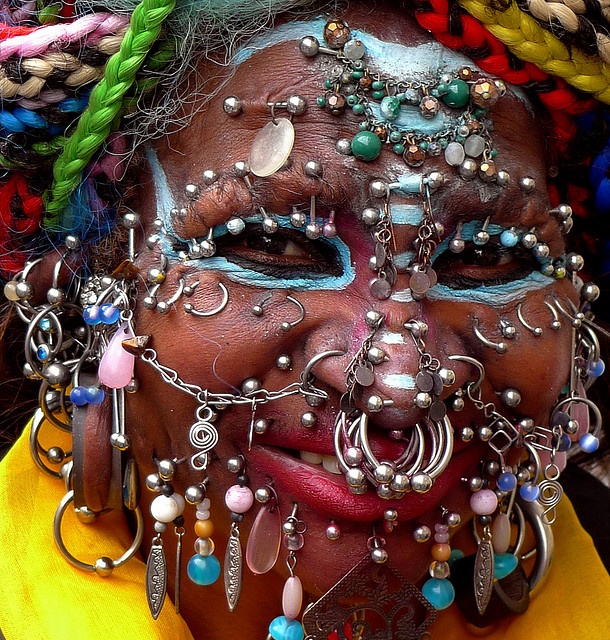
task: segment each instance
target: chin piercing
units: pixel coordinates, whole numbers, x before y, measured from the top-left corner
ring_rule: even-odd
[[[519,303],[517,310],[517,316],[522,325],[536,337],[540,337],[542,335],[543,331],[541,327],[534,327],[528,324],[525,320],[523,316],[522,309],[522,303]]]
[[[545,300],[544,303],[551,312],[553,317],[553,321],[551,322],[550,327],[554,330],[559,330],[561,327],[561,323],[559,319],[558,312],[552,304]]]
[[[479,326],[479,322],[478,318],[474,318],[473,323],[473,331],[476,337],[486,346],[494,349],[497,353],[502,354],[506,353],[508,346],[505,342],[501,341],[496,343],[484,337],[480,331]]]
[[[301,302],[292,296],[288,295],[285,299],[296,305],[299,309],[300,313],[300,317],[296,320],[291,322],[285,321],[281,323],[281,331],[287,332],[294,328],[304,320],[306,315],[305,308]]]
[[[227,287],[221,282],[219,282],[218,285],[222,292],[223,296],[221,303],[214,309],[206,312],[200,311],[194,308],[192,304],[188,303],[184,303],[184,311],[188,314],[193,315],[197,317],[211,317],[221,312],[227,306],[229,298],[229,293]]]
[[[235,117],[241,114],[243,110],[241,100],[236,96],[232,95],[224,99],[223,104],[223,110],[227,115],[231,117]]]
[[[341,531],[338,525],[332,520],[326,528],[325,533],[328,540],[334,541],[340,539]]]

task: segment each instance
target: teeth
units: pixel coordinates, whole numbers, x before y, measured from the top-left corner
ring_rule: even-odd
[[[322,465],[324,469],[333,474],[337,475],[341,475],[341,471],[339,470],[338,463],[336,456],[323,456]]]
[[[311,464],[316,464],[314,465],[322,464],[324,456],[321,454],[310,452],[304,451],[300,451],[300,458],[305,461]]]
[[[336,457],[332,455],[322,455],[322,454],[304,451],[300,451],[299,454],[301,459],[311,464],[317,465],[321,464],[326,471],[336,475],[341,475],[338,465],[338,461]]]

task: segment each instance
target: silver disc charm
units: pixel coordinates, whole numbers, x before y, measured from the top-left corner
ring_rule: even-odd
[[[430,288],[431,282],[429,277],[427,273],[415,271],[411,276],[409,283],[412,292],[418,295],[425,295]]]
[[[287,161],[293,148],[295,137],[294,127],[291,121],[285,118],[277,118],[275,122],[271,121],[260,130],[253,141],[249,158],[250,169],[253,174],[259,177],[269,176],[277,172]]]
[[[372,295],[376,298],[380,300],[386,299],[390,297],[391,293],[391,285],[386,279],[382,278],[377,278],[372,280],[369,286]]]
[[[420,371],[417,375],[415,381],[416,385],[419,390],[424,392],[428,392],[432,391],[434,383],[433,376],[426,371]]]
[[[434,400],[429,409],[429,419],[436,422],[439,422],[445,418],[447,411],[446,407],[443,401],[439,400]]]
[[[357,366],[355,373],[355,379],[357,383],[364,387],[370,386],[374,383],[375,379],[373,370],[365,366]]]

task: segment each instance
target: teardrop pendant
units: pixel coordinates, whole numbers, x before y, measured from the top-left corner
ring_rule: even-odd
[[[135,358],[132,354],[128,353],[122,346],[122,342],[134,338],[134,335],[127,323],[123,323],[118,329],[110,341],[106,350],[101,359],[98,372],[99,379],[102,384],[115,389],[123,388],[129,384],[133,377]]]
[[[281,515],[275,499],[272,498],[268,503],[262,505],[256,517],[251,529],[246,548],[246,562],[251,571],[258,575],[263,574],[271,570],[275,564],[279,555],[282,531]]]
[[[279,118],[265,125],[256,136],[251,147],[249,162],[251,172],[258,177],[266,177],[275,173],[286,164],[292,150],[295,138],[295,131],[292,122],[286,118]]]

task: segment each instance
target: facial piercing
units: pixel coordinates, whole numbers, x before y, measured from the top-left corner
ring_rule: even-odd
[[[232,95],[227,97],[223,102],[223,111],[228,115],[232,117],[236,117],[242,113],[242,105],[240,99],[236,96]]]
[[[205,185],[209,186],[214,183],[218,180],[218,174],[214,170],[210,169],[205,169],[202,174],[202,179]]]
[[[304,114],[307,110],[307,100],[303,97],[298,95],[294,95],[289,97],[286,101],[278,102],[268,102],[267,105],[271,110],[272,120],[275,124],[275,109],[285,109],[291,116],[299,116]]]
[[[561,327],[561,323],[559,319],[558,312],[552,304],[545,300],[544,303],[551,312],[553,316],[553,320],[551,323],[550,327],[555,330],[559,330]]]
[[[316,217],[316,196],[312,195],[310,198],[310,221],[306,228],[305,234],[308,239],[315,240],[319,238],[322,233],[322,229],[320,225],[317,224]]]
[[[214,228],[210,228],[207,237],[200,242],[195,239],[190,242],[188,254],[191,259],[209,258],[215,255],[216,249],[216,245],[213,239]]]
[[[523,193],[527,194],[532,192],[536,187],[536,183],[534,179],[530,177],[524,177],[519,180],[519,187]]]
[[[168,299],[165,301],[161,301],[157,302],[156,307],[157,312],[164,315],[170,312],[171,307],[180,297],[183,294],[185,286],[185,282],[183,278],[180,278],[176,292]]]
[[[522,303],[519,303],[517,310],[517,316],[522,325],[536,337],[540,337],[543,331],[541,327],[533,327],[527,323],[524,319],[522,312]]]
[[[460,222],[457,226],[455,236],[449,241],[449,248],[452,253],[460,253],[464,250],[465,246],[465,242],[461,235],[462,229],[462,223]]]
[[[490,235],[487,230],[490,222],[490,217],[488,216],[485,220],[483,224],[481,229],[474,234],[473,239],[473,243],[480,246],[484,245],[488,243],[490,239]]]
[[[292,296],[288,295],[285,299],[296,305],[299,309],[300,315],[298,319],[291,322],[285,321],[281,323],[281,330],[285,332],[289,331],[302,322],[305,318],[306,313],[305,308],[302,303]]]
[[[292,359],[287,355],[281,354],[283,355],[278,356],[276,360],[276,365],[279,370],[286,371],[291,370],[292,366]]]
[[[519,391],[515,389],[511,388],[506,388],[499,394],[502,402],[507,406],[513,408],[517,406],[521,403],[521,395]]]
[[[221,282],[219,282],[218,285],[222,292],[223,296],[221,303],[215,309],[206,312],[200,311],[194,308],[192,304],[188,303],[184,303],[184,311],[188,314],[193,315],[197,317],[211,317],[221,312],[227,306],[229,298],[229,293],[227,287]]]
[[[516,334],[516,330],[515,326],[511,324],[508,320],[504,319],[500,319],[500,325],[502,336],[508,339],[514,339]]]
[[[563,307],[555,297],[554,301],[554,305],[563,316],[570,320],[571,324],[573,328],[579,328],[582,324],[585,317],[582,312],[575,312],[574,316],[573,316],[563,308]]]
[[[321,178],[323,173],[323,168],[321,163],[314,160],[310,160],[304,164],[303,169],[306,176],[314,178]]]
[[[324,391],[312,385],[315,377],[312,373],[313,367],[322,360],[328,357],[341,356],[345,355],[345,352],[338,350],[330,350],[318,354],[311,358],[304,368],[300,377],[301,383],[301,391],[306,398],[306,400],[312,407],[310,400],[317,401],[317,404],[328,399],[328,394]],[[315,414],[312,414],[316,419]]]
[[[331,520],[330,524],[326,528],[325,533],[328,540],[334,541],[340,539],[341,531],[339,527],[335,522]]]
[[[293,227],[298,228],[302,228],[306,223],[307,219],[306,215],[303,211],[301,205],[292,205],[292,211],[290,215],[290,222]]]
[[[495,343],[489,340],[482,335],[479,328],[479,322],[478,318],[474,318],[473,323],[473,331],[476,337],[486,346],[494,349],[497,353],[501,354],[506,353],[508,346],[505,342],[501,341],[497,343]]]
[[[160,283],[152,286],[147,296],[145,296],[142,303],[145,309],[154,310],[157,305],[157,300],[156,295],[161,285]]]

